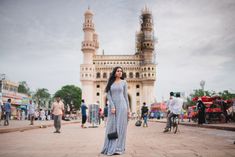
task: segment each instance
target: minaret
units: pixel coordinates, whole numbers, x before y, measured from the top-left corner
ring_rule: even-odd
[[[149,105],[154,102],[155,92],[154,94],[155,89],[154,89],[156,74],[156,65],[154,62],[154,42],[155,44],[154,38],[153,23],[153,19],[151,11],[145,6],[145,7],[142,11],[140,18],[140,23],[141,27],[139,32],[136,35],[136,46],[137,53],[135,54],[139,54],[143,58],[141,66],[141,70],[143,93],[143,98],[142,102],[146,102]]]
[[[97,50],[99,47],[98,39],[98,35],[95,33],[95,29],[93,21],[93,14],[89,8],[88,9],[84,14],[85,18],[85,20],[83,26],[84,36],[84,40],[82,43],[82,47],[81,49],[83,53],[83,64],[80,65],[80,78],[82,86],[82,99],[84,99],[86,104],[91,104],[95,102],[93,88],[94,90],[95,71],[95,67],[93,64],[93,56],[96,55]]]
[[[152,14],[146,6],[145,7],[142,11],[141,20],[141,31],[143,35],[142,36],[141,48],[143,56],[144,56],[144,64],[154,63],[153,62],[154,45],[153,22]]]

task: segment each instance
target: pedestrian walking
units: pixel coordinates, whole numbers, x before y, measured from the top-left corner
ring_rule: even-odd
[[[40,119],[41,121],[45,121],[46,119],[45,110],[44,109],[40,109]]]
[[[181,123],[182,122],[184,122],[184,117],[185,111],[182,107],[180,114]]]
[[[106,155],[110,155],[123,154],[125,150],[126,137],[128,120],[129,116],[129,105],[127,89],[127,82],[124,80],[123,75],[123,69],[120,67],[115,67],[112,72],[109,78],[105,91],[107,92],[108,104],[109,104],[108,109],[108,116],[106,129],[104,145],[102,150],[101,153]]]
[[[34,125],[35,111],[35,106],[32,102],[32,100],[29,101],[28,110],[30,121],[30,125]]]
[[[141,110],[141,114],[144,121],[143,126],[144,127],[148,127],[148,126],[147,122],[149,109],[148,108],[146,105],[146,103],[144,102],[142,107]],[[160,115],[159,114],[159,116],[160,116]]]
[[[61,125],[61,121],[64,110],[64,105],[60,98],[61,97],[57,95],[55,96],[56,100],[52,105],[52,113],[54,116],[54,125],[55,129],[56,129],[54,133],[60,133]]]
[[[4,125],[7,126],[9,125],[10,116],[11,112],[11,99],[8,99],[7,103],[5,103],[3,109],[4,107],[5,118]]]
[[[198,124],[201,125],[204,123],[205,123],[205,106],[200,97],[199,96],[197,104],[198,116]]]
[[[188,118],[188,122],[191,122],[192,114],[192,107],[188,107],[187,114]]]
[[[86,128],[85,124],[87,119],[87,115],[86,110],[88,109],[85,103],[85,101],[86,100],[82,99],[81,109],[82,115],[82,123],[81,127],[84,128]]]

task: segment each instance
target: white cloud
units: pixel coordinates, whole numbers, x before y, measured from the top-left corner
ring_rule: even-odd
[[[159,101],[162,97],[167,98],[170,91],[181,91],[190,92],[194,89],[199,87],[200,80],[206,80],[206,89],[211,90],[235,89],[233,81],[235,75],[233,71],[235,55],[234,51],[235,45],[235,37],[233,31],[235,27],[234,17],[235,13],[235,3],[231,0],[218,0],[214,1],[210,0],[201,0],[163,1],[159,0],[141,1],[110,1],[106,0],[102,2],[92,0],[86,1],[79,1],[75,0],[67,1],[60,1],[50,0],[45,3],[40,2],[36,0],[30,1],[0,1],[0,73],[6,73],[9,78],[16,81],[26,80],[32,89],[46,87],[52,93],[63,85],[68,84],[73,84],[80,85],[79,76],[79,66],[82,62],[81,43],[83,39],[82,25],[84,18],[83,14],[89,5],[95,15],[94,19],[96,30],[99,36],[100,47],[99,52],[100,54],[104,48],[106,54],[134,54],[135,46],[135,31],[139,29],[139,16],[142,9],[146,3],[152,11],[154,19],[155,34],[158,39],[156,47],[158,67],[157,74],[156,93]]]

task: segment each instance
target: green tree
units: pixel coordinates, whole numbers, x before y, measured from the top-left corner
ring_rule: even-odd
[[[80,109],[81,103],[81,93],[82,93],[80,88],[73,85],[68,85],[64,86],[59,90],[56,92],[54,97],[56,96],[60,96],[64,103],[66,108],[68,104],[70,108],[70,112],[72,110],[76,110]]]
[[[30,95],[31,94],[30,89],[28,86],[29,85],[25,82],[27,81],[21,81],[20,83],[19,81],[18,92],[21,93],[22,93]]]
[[[49,103],[51,98],[51,96],[49,92],[48,93],[48,89],[44,88],[40,88],[42,89],[37,89],[35,94],[33,95],[33,99],[36,100],[37,104],[38,102],[39,107],[43,106],[44,108],[47,102]]]
[[[230,99],[235,98],[235,94],[229,92],[228,90],[223,90],[225,91],[221,92],[218,93],[221,98],[225,100],[229,100]]]

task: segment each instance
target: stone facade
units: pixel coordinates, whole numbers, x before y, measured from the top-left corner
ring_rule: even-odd
[[[132,55],[98,55],[97,50],[99,47],[98,36],[95,31],[93,20],[93,14],[89,8],[85,13],[85,21],[83,25],[84,37],[84,41],[82,42],[83,62],[80,66],[80,80],[82,84],[82,97],[87,104],[98,103],[103,107],[106,101],[106,97],[105,88],[109,77],[112,70],[115,66],[119,66],[123,67],[125,79],[127,80],[128,84],[128,95],[130,103],[130,108],[132,112],[139,113],[143,102],[145,102],[149,105],[155,102],[155,96],[154,89],[156,77],[156,65],[154,59],[154,48],[155,44],[153,26],[153,21],[151,12],[145,7],[142,11],[140,18],[141,27],[140,31],[136,33],[136,52]]]

